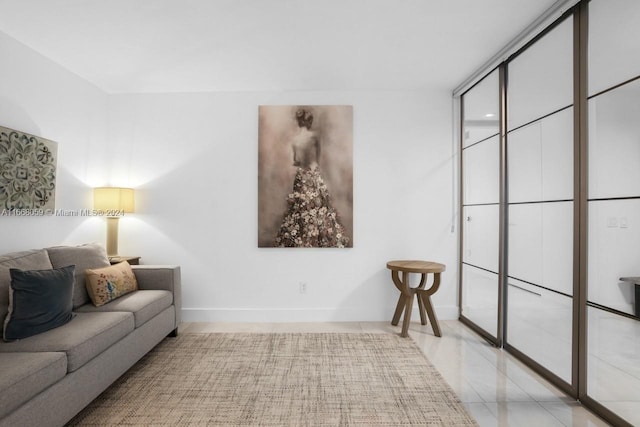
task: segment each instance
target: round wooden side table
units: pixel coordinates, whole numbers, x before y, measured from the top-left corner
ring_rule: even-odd
[[[431,296],[438,290],[440,283],[440,275],[447,267],[443,264],[428,261],[412,260],[396,260],[387,263],[387,267],[391,272],[392,278],[396,288],[401,292],[391,324],[397,326],[403,311],[404,315],[401,336],[407,337],[410,323],[414,294],[417,298],[422,325],[427,325],[427,315],[431,322],[432,328],[435,336],[441,337],[441,333],[437,318],[431,300]],[[416,273],[421,274],[421,279],[419,285],[413,288],[410,285],[409,277],[410,273]],[[427,280],[427,275],[431,273],[434,277],[431,285],[427,290],[425,287]]]

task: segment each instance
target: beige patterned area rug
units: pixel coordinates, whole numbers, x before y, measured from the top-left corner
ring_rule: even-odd
[[[478,426],[458,398],[412,340],[388,334],[332,333],[218,333],[214,334],[184,334],[176,338],[167,338],[71,421],[70,425],[189,426]]]

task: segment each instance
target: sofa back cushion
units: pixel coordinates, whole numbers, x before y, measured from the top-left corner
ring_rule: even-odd
[[[23,339],[59,327],[70,321],[75,316],[72,312],[72,296],[75,266],[71,265],[60,269],[37,270],[10,269],[11,280],[9,310],[3,326],[3,340],[8,341]]]
[[[40,270],[51,269],[52,265],[47,252],[45,249],[38,249],[11,253],[0,256],[0,318],[3,322],[8,312],[9,298],[9,289],[11,281],[10,273],[10,269],[13,268],[24,270]]]
[[[47,248],[50,260],[54,268],[59,268],[71,265],[75,265],[75,280],[73,294],[73,309],[90,302],[85,283],[85,269],[94,269],[109,266],[110,264],[106,251],[103,247],[97,244],[86,244],[78,246],[59,246]]]

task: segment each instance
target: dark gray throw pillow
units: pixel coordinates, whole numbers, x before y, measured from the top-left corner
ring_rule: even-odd
[[[72,299],[75,265],[47,270],[34,270],[26,271],[10,268],[11,283],[10,288],[9,311],[4,323],[3,340],[10,341],[26,338],[63,325],[73,319],[72,306]]]

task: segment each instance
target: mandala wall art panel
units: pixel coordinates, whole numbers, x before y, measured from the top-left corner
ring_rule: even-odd
[[[57,143],[46,139],[11,129],[0,127],[0,210],[6,210],[55,209],[55,204],[57,149]]]
[[[353,248],[353,106],[314,106],[298,105],[294,106],[259,106],[258,218],[258,247]]]

